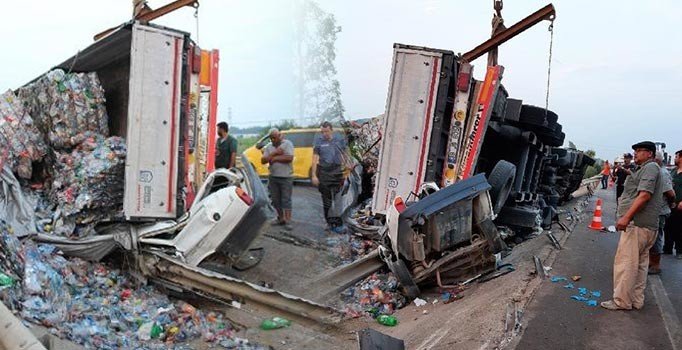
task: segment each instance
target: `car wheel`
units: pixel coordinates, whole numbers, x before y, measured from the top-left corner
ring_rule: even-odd
[[[493,205],[493,210],[495,214],[499,213],[506,202],[509,195],[512,189],[516,172],[516,168],[514,164],[500,159],[488,176],[488,181],[491,186],[490,194]]]

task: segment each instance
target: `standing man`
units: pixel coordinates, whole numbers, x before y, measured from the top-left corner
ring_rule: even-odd
[[[215,168],[224,168],[228,169],[236,165],[237,139],[228,134],[229,130],[228,124],[225,122],[221,122],[217,124],[219,138],[217,141],[216,147]]]
[[[678,259],[682,259],[682,150],[680,150],[675,153],[675,157],[674,159],[676,167],[671,170],[670,174],[672,178],[673,188],[675,195],[674,205],[671,211],[671,216],[667,219],[665,229],[665,239],[663,251],[663,254],[673,254],[673,247],[676,250]]]
[[[343,171],[343,158],[347,150],[347,145],[345,139],[339,135],[334,135],[332,126],[330,122],[326,121],[321,124],[321,134],[315,138],[313,146],[312,175],[312,184],[318,187],[322,197],[324,212],[324,216],[330,230],[336,230],[341,226],[341,218],[335,217],[330,217],[329,212],[333,198],[339,191],[344,180]]]
[[[266,146],[261,161],[262,164],[269,164],[269,177],[268,186],[270,193],[272,202],[277,212],[277,218],[274,225],[283,225],[285,229],[291,231],[292,227],[290,225],[292,210],[292,204],[291,200],[293,187],[293,168],[292,164],[294,153],[294,147],[291,141],[285,139],[282,133],[277,128],[271,128],[268,133],[271,143]]]
[[[608,185],[608,180],[611,175],[611,168],[609,163],[608,160],[604,161],[602,171],[601,170],[602,180],[601,178],[602,189],[606,189]]]
[[[672,185],[672,180],[669,171],[662,167],[664,156],[662,152],[658,151],[656,152],[655,161],[660,167],[660,176],[659,181],[661,182],[663,197],[659,198],[661,211],[659,217],[658,229],[655,242],[649,252],[649,265],[648,274],[660,274],[661,270],[660,266],[661,256],[663,251],[664,227],[667,219],[671,212],[671,206],[674,202],[675,196]]]
[[[617,203],[623,192],[625,180],[627,176],[631,174],[634,169],[634,164],[632,164],[632,160],[633,156],[629,153],[623,155],[624,160],[622,165],[617,166],[614,171],[614,175],[616,184]]]
[[[641,309],[644,304],[644,296],[649,260],[649,250],[655,242],[658,226],[660,207],[660,199],[662,195],[660,177],[660,167],[653,161],[656,150],[655,143],[648,141],[644,141],[631,146],[635,152],[634,160],[637,166],[636,170],[626,178],[623,194],[617,210],[618,220],[615,227],[620,233],[620,238],[614,262],[614,286],[613,299],[601,303],[602,307],[611,310],[620,310]]]

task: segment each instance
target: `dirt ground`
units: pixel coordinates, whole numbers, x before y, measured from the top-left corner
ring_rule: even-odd
[[[501,262],[514,264],[516,271],[485,283],[473,283],[463,292],[464,298],[448,304],[443,303],[436,288],[426,289],[420,297],[428,302],[425,306],[417,307],[413,303],[395,313],[400,323],[395,327],[386,327],[369,318],[346,320],[336,327],[325,327],[304,322],[296,323],[290,328],[271,331],[259,330],[258,325],[264,318],[277,315],[262,314],[262,310],[249,310],[247,304],[240,311],[230,307],[217,307],[230,318],[248,328],[243,334],[247,339],[269,345],[276,349],[357,349],[356,331],[369,327],[405,341],[406,349],[491,349],[507,347],[520,330],[515,328],[514,309],[518,312],[521,328],[524,324],[523,310],[541,282],[535,275],[534,255],[539,257],[545,266],[551,266],[557,254],[547,235],[543,233],[518,245]],[[311,282],[339,262],[332,253],[318,246],[297,246],[264,236],[256,243],[267,250],[264,259],[257,267],[244,273],[241,277],[252,282],[272,283],[273,288],[304,297],[317,288]],[[294,197],[294,212],[295,222],[293,235],[305,239],[322,241],[334,234],[324,233],[322,225],[317,225],[322,219],[318,193],[314,188],[296,185]],[[555,224],[551,231],[560,242],[564,242],[569,234]],[[579,209],[583,199],[576,199],[563,208],[570,210]],[[272,228],[267,231],[270,236],[276,235],[278,231]],[[562,215],[562,221],[570,225],[568,221]]]

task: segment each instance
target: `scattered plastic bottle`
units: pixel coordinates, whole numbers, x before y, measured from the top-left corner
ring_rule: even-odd
[[[396,317],[392,315],[388,315],[382,314],[384,315],[380,315],[376,318],[377,322],[383,325],[392,327],[397,325],[398,321]]]
[[[270,330],[288,327],[292,324],[289,320],[279,317],[272,317],[274,318],[264,320],[259,327],[264,330]]]
[[[0,272],[0,287],[10,286],[10,287],[14,285],[14,279],[11,277]]]

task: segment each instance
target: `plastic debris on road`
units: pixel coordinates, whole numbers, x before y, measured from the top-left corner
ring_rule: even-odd
[[[415,306],[420,307],[426,305],[427,303],[426,301],[420,298],[415,298],[413,301],[415,305]]]
[[[588,293],[588,292],[587,288],[581,287],[577,289],[579,290],[578,291],[580,295],[587,295]]]
[[[570,278],[575,282],[579,281],[582,277],[578,275],[575,275]]]
[[[599,291],[591,291],[591,293],[590,293],[593,297],[597,298],[601,297],[601,292]]]
[[[585,303],[589,306],[597,306],[598,303],[597,300],[590,300]]]
[[[341,293],[345,305],[345,314],[349,317],[355,318],[365,315],[370,316],[374,318],[381,314],[391,315],[397,309],[404,307],[408,301],[398,290],[398,279],[390,272],[386,273],[375,273],[373,274]]]
[[[571,295],[571,299],[578,301],[584,302],[585,301],[589,300],[589,299],[580,295],[573,295],[572,297]]]
[[[20,242],[3,222],[0,226],[0,272],[22,282],[0,289],[0,297],[7,306],[18,313],[24,320],[50,328],[50,332],[56,336],[76,342],[88,348],[109,349],[127,348],[144,349],[163,349],[195,339],[200,339],[215,344],[235,344],[235,327],[219,313],[202,311],[183,301],[173,301],[150,286],[138,286],[127,274],[101,263],[90,263],[78,258],[67,259],[52,245],[36,245],[31,241]],[[249,344],[252,349],[264,348],[254,344]]]
[[[565,281],[567,281],[567,278],[558,276],[555,276],[551,277],[551,282],[555,283]]]
[[[564,285],[564,288],[569,289],[573,289],[574,287],[575,286],[571,283],[567,283],[569,284]]]
[[[374,241],[360,237],[350,233],[344,233],[342,234],[334,234],[333,236],[326,238],[325,243],[331,252],[333,252],[335,256],[339,258],[339,264],[344,264],[352,262],[376,249],[378,245]]]

